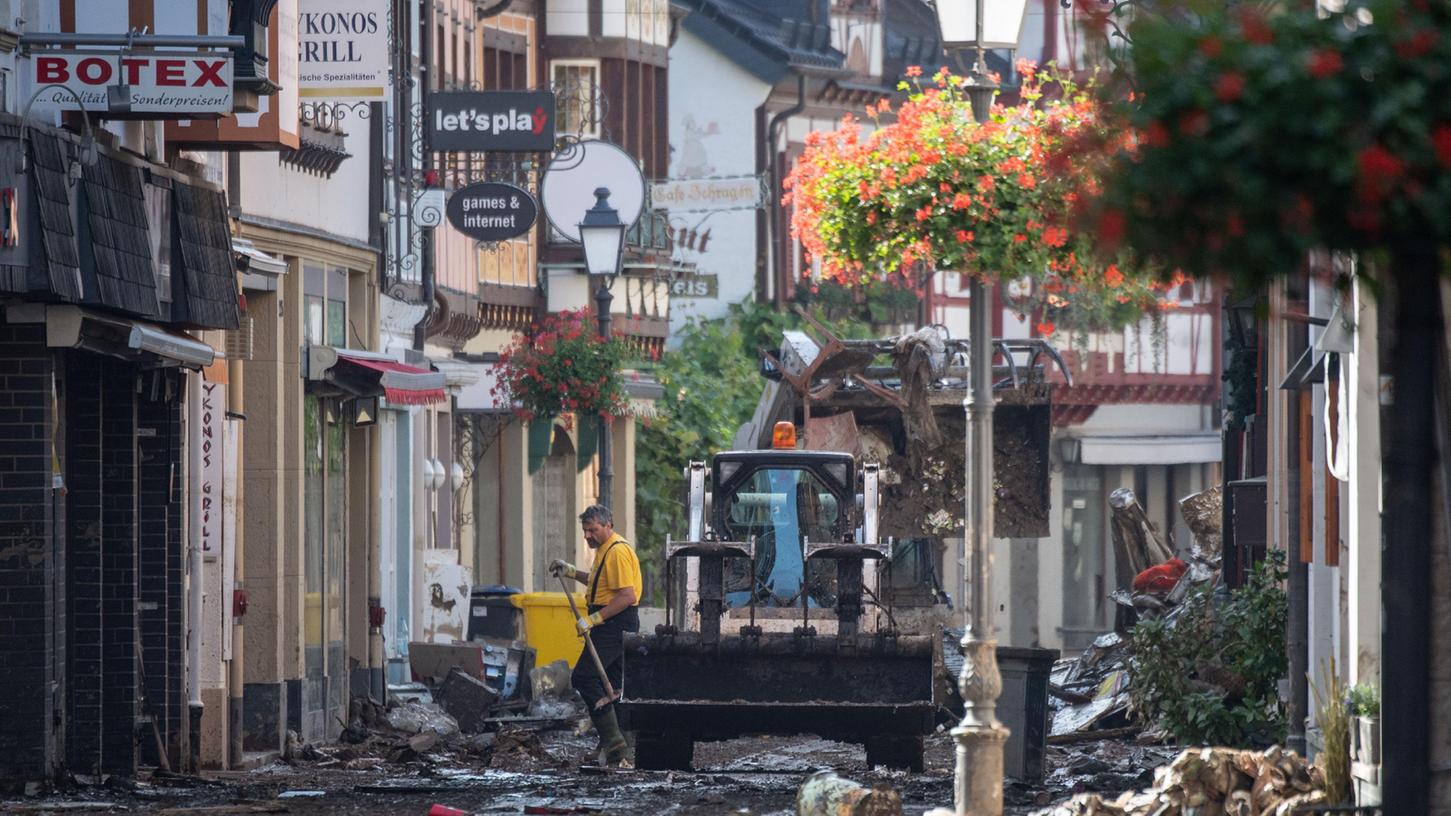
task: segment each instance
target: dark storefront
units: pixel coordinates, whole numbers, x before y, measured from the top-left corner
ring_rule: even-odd
[[[52,779],[63,773],[132,775],[139,763],[156,764],[163,749],[172,767],[186,767],[194,748],[190,735],[185,645],[186,558],[183,419],[186,378],[215,359],[213,349],[184,331],[237,327],[239,307],[223,194],[201,183],[136,158],[102,149],[88,165],[73,135],[29,126],[23,136],[15,118],[0,118],[0,453],[0,664],[6,667],[6,694],[0,696],[0,782]]]

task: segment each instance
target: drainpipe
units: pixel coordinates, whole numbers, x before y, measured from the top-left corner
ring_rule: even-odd
[[[780,198],[783,169],[777,146],[780,129],[787,119],[802,112],[806,108],[805,87],[805,74],[797,72],[797,102],[791,107],[776,113],[768,123],[766,148],[771,169],[770,208],[771,215],[769,227],[771,245],[768,249],[768,257],[772,259],[772,271],[777,280],[773,282],[779,284],[784,259],[779,247],[781,208]],[[784,300],[781,287],[777,286],[773,298],[775,305],[780,306]]]
[[[244,479],[238,471],[233,494],[234,519],[233,532],[234,587],[232,593],[232,649],[228,672],[228,768],[239,768],[244,760],[243,737],[244,686],[245,680],[244,671],[245,557]],[[239,460],[228,465],[241,470],[240,454],[244,449],[245,420],[244,407],[244,363],[239,359],[229,359],[228,364],[227,417],[237,422],[237,441],[235,450]]]
[[[1288,392],[1287,407],[1287,480],[1289,491],[1286,550],[1288,575],[1288,616],[1287,649],[1290,692],[1286,711],[1288,727],[1286,747],[1302,756],[1307,756],[1306,726],[1308,711],[1308,577],[1308,565],[1301,559],[1300,544],[1303,525],[1310,522],[1300,516],[1300,500],[1302,481],[1310,478],[1311,474],[1303,472],[1300,464],[1301,448],[1301,434],[1309,430],[1302,427],[1302,400],[1309,398],[1307,392],[1297,390]]]

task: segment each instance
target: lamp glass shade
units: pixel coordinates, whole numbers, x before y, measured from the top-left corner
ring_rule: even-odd
[[[579,225],[579,231],[587,273],[591,275],[616,275],[620,273],[627,225],[620,220],[618,213],[609,203],[609,189],[599,187],[594,193],[597,199],[596,204],[588,210]]]
[[[595,225],[581,224],[579,228],[587,272],[591,275],[614,275],[620,273],[625,233],[625,225],[622,223],[614,225]]]
[[[1017,49],[1028,4],[1027,0],[935,0],[935,9],[944,48],[980,47],[987,49]],[[977,16],[979,1],[983,10],[983,23],[980,43]]]

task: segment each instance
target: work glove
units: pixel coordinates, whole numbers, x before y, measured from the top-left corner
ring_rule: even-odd
[[[551,575],[557,577],[566,575],[572,576],[578,569],[572,564],[560,559],[555,559],[548,568]]]
[[[602,623],[604,618],[597,612],[579,618],[577,621],[577,631],[580,636],[584,636],[594,627]]]

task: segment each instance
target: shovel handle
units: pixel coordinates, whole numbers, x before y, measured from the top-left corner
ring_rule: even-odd
[[[598,674],[605,688],[607,696],[596,702],[595,709],[600,709],[614,700],[618,696],[609,680],[602,662],[593,644],[588,631],[584,635],[586,648],[596,668]],[[563,576],[559,574],[558,579],[563,587],[565,596],[572,612],[577,621],[581,619],[581,616]]]

